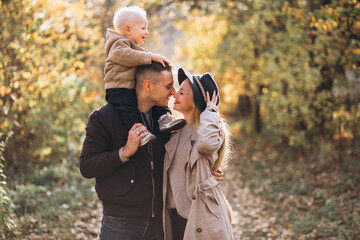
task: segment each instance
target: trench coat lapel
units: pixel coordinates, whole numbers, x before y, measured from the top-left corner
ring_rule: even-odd
[[[190,167],[192,168],[192,167],[198,158],[199,153],[198,152],[197,150],[193,151],[195,145],[198,139],[197,133],[195,132],[193,132],[188,141],[187,141],[189,145],[189,151],[188,151]]]
[[[197,160],[201,157],[201,155],[197,150],[197,147],[194,147],[194,146],[196,143],[198,139],[198,137],[197,133],[194,133],[192,136],[191,141],[193,150],[194,149],[196,149],[195,151],[191,151],[189,160],[190,168],[192,169]]]
[[[180,138],[181,137],[180,130],[176,131],[174,131],[171,136],[170,139],[165,145],[166,152],[168,156],[168,161],[165,167],[166,171],[171,166],[171,162],[173,161],[177,148],[180,147],[183,152],[188,156],[190,156],[191,152],[192,149],[197,140],[197,134],[198,133],[194,132],[185,140],[184,146],[178,146]]]
[[[170,166],[175,154],[178,144],[180,137],[180,131],[174,131],[171,135],[170,139],[165,145],[166,152],[168,159],[168,163],[167,161],[166,166],[164,166],[166,170],[167,171]]]

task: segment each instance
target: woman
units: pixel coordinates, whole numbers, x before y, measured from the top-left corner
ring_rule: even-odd
[[[226,128],[220,117],[217,107],[219,100],[218,88],[215,81],[210,73],[206,73],[201,76],[191,74],[180,67],[178,74],[180,89],[175,95],[174,109],[182,113],[186,122],[183,128],[172,133],[169,141],[165,146],[166,151],[164,163],[164,173],[163,196],[164,205],[163,216],[165,240],[178,240],[211,239],[222,240],[233,239],[230,221],[229,206],[216,180],[211,174],[211,170],[216,170],[224,159],[228,149]]]

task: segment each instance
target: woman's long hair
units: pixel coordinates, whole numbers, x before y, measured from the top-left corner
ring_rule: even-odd
[[[224,134],[224,141],[219,150],[218,158],[215,162],[213,166],[211,166],[211,170],[216,172],[218,171],[220,166],[225,167],[228,163],[232,149],[231,140],[232,133],[229,130],[229,126],[225,119],[220,116],[220,127]],[[201,113],[199,109],[193,103],[193,109],[191,117],[193,127],[197,130],[198,130],[200,123],[200,115]],[[232,222],[232,210],[231,206],[225,197],[224,198],[227,209],[230,223]]]

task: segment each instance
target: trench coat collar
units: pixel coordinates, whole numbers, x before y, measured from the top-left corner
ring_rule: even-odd
[[[198,138],[197,139],[197,135],[196,131],[192,132],[190,136],[185,141],[185,142],[184,146],[178,146],[181,135],[180,132],[181,132],[181,128],[180,130],[177,130],[171,133],[170,140],[165,144],[165,148],[169,158],[169,163],[166,167],[168,170],[168,168],[171,164],[172,161],[174,158],[177,148],[180,147],[182,148],[182,151],[185,151],[189,153],[189,157],[190,156],[191,150]]]

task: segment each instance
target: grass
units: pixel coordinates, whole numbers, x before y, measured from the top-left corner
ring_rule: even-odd
[[[76,239],[77,235],[83,230],[75,223],[81,220],[81,216],[85,219],[98,209],[98,201],[93,188],[94,184],[93,181],[85,180],[76,169],[70,167],[58,166],[54,166],[38,170],[34,170],[25,176],[20,177],[13,181],[9,187],[9,195],[12,201],[12,205],[13,213],[12,217],[16,225],[16,235],[13,239]]]

